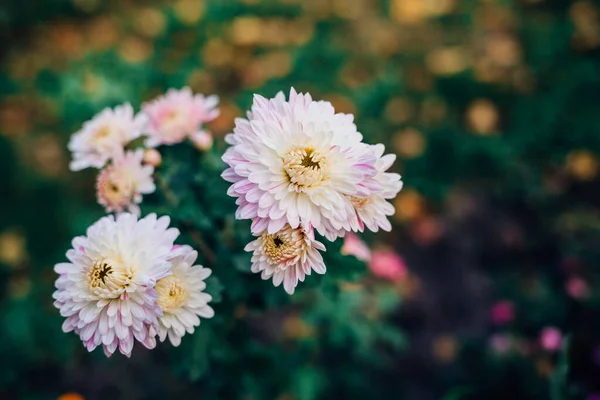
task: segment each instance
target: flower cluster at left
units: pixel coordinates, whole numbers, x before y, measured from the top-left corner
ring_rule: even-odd
[[[152,148],[161,145],[170,145],[178,143],[188,138],[202,149],[207,149],[212,142],[212,136],[203,128],[203,124],[219,116],[218,97],[193,94],[190,88],[185,87],[179,90],[171,89],[164,95],[142,106],[142,111],[136,114],[132,106],[128,103],[112,108],[107,108],[83,124],[83,128],[72,136],[68,146],[73,155],[70,168],[73,172],[88,168],[103,169],[98,176],[96,186],[98,203],[104,207],[107,212],[130,212],[140,216],[139,206],[143,195],[153,193],[155,189],[153,178],[154,168],[161,163],[160,153]],[[147,149],[127,149],[136,138],[145,137],[144,144]]]
[[[90,352],[100,345],[108,357],[118,349],[125,356],[130,356],[136,340],[149,349],[155,348],[157,335],[162,342],[168,337],[172,344],[178,346],[186,332],[193,333],[195,327],[200,324],[200,317],[211,318],[214,314],[212,308],[206,304],[212,300],[211,296],[203,292],[206,286],[204,280],[211,274],[211,270],[194,264],[197,254],[191,247],[173,245],[180,232],[175,228],[169,228],[170,219],[166,216],[159,218],[153,213],[141,219],[130,213],[123,213],[116,217],[105,216],[89,227],[86,235],[74,238],[71,249],[66,254],[69,262],[56,264],[55,271],[59,274],[54,295],[55,305],[65,319],[62,329],[66,332],[75,331]]]
[[[188,87],[180,90],[171,89],[163,96],[143,105],[140,113],[136,114],[129,103],[105,109],[83,125],[82,129],[72,136],[68,146],[74,156],[69,169],[76,171],[91,167],[101,169],[96,181],[97,199],[107,212],[115,212],[116,216],[106,216],[90,226],[85,236],[76,237],[66,255],[69,262],[56,264],[55,270],[58,275],[54,296],[54,304],[66,319],[62,327],[65,332],[75,331],[90,352],[100,345],[108,357],[117,350],[129,357],[136,340],[149,349],[155,348],[157,339],[161,341],[168,339],[176,347],[186,333],[192,334],[202,318],[210,318],[215,314],[208,304],[213,298],[203,290],[207,287],[204,280],[211,274],[211,270],[194,264],[199,254],[188,246],[173,245],[180,232],[175,228],[169,228],[170,218],[166,216],[159,218],[153,213],[139,220],[142,195],[155,192],[154,170],[161,162],[161,155],[154,147],[161,145],[172,145],[189,138],[197,148],[207,150],[213,138],[202,126],[219,115],[218,98],[213,96],[194,95]],[[134,148],[133,141],[144,136],[143,147]]]

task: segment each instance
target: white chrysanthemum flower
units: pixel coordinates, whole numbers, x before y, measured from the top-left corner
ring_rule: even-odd
[[[172,264],[171,274],[157,282],[155,289],[158,295],[158,304],[164,314],[159,320],[159,336],[162,343],[167,337],[174,346],[178,346],[186,332],[192,334],[196,326],[200,325],[200,318],[210,318],[214,317],[214,311],[207,303],[211,301],[212,297],[203,291],[206,287],[204,280],[209,277],[212,271],[199,265],[193,265],[197,258],[197,253],[189,246],[178,246],[172,252],[170,260]]]
[[[139,149],[134,151],[128,151],[115,157],[110,165],[103,169],[98,176],[96,185],[98,202],[105,207],[106,212],[122,212],[126,210],[139,216],[140,212],[139,205],[142,200],[142,194],[148,194],[155,191],[155,185],[152,176],[154,169],[151,165],[142,165],[144,157],[144,150]]]
[[[377,232],[380,228],[386,231],[390,231],[392,227],[388,217],[395,213],[394,206],[387,200],[393,199],[402,188],[403,183],[399,174],[386,172],[391,166],[397,157],[392,154],[383,155],[385,148],[382,144],[369,146],[371,154],[376,157],[375,167],[377,171],[375,178],[382,188],[380,192],[364,197],[348,196],[357,216],[360,232],[364,231],[365,225],[370,231]],[[332,226],[328,225],[325,230],[326,237],[330,240],[335,240],[336,237],[343,237],[347,232],[342,229],[336,229]]]
[[[98,114],[89,121],[85,122],[81,130],[72,135],[68,147],[73,154],[73,159],[70,164],[70,170],[77,171],[90,167],[101,168],[131,141],[141,135],[144,119],[141,115],[136,116],[131,105],[127,103],[113,109],[107,108]]]
[[[303,282],[306,275],[310,275],[312,270],[319,274],[324,274],[327,270],[319,250],[325,251],[325,245],[315,240],[313,230],[305,230],[301,227],[293,228],[286,224],[281,230],[273,234],[266,232],[245,247],[245,251],[253,251],[251,272],[260,273],[263,280],[272,279],[274,286],[278,286],[283,282],[284,289],[288,294],[293,294],[298,282]]]
[[[63,332],[73,331],[80,336],[86,348],[91,351],[101,344],[106,355],[110,356],[117,349],[129,357],[136,339],[149,349],[155,348],[158,329],[158,319],[163,314],[157,303],[158,296],[154,288],[157,281],[169,275],[171,265],[169,258],[173,243],[179,232],[176,228],[168,228],[170,220],[167,216],[159,218],[153,213],[140,220],[133,214],[123,213],[116,218],[108,216],[101,219],[88,228],[87,235],[74,238],[71,249],[66,254],[70,262],[57,264],[54,269],[59,275],[54,293],[55,305],[66,319],[63,324]]]
[[[381,228],[385,231],[390,231],[392,227],[388,217],[395,213],[394,206],[387,200],[395,198],[398,193],[403,187],[403,183],[399,174],[386,172],[391,166],[396,159],[396,155],[392,154],[383,155],[385,147],[381,144],[370,146],[374,156],[378,158],[374,166],[377,170],[377,174],[375,178],[381,185],[382,191],[364,198],[351,197],[352,204],[356,211],[358,217],[361,233],[365,226],[371,231],[376,232]]]
[[[206,97],[200,94],[194,94],[189,87],[185,87],[180,90],[169,89],[166,94],[148,103],[143,104],[142,111],[148,119],[146,129],[148,137],[145,145],[153,147],[163,144],[168,145],[178,143],[193,135],[200,130],[203,124],[216,118],[219,114],[218,104],[219,98],[214,95]]]
[[[357,131],[351,115],[336,113],[329,102],[312,100],[310,94],[297,94],[292,88],[288,102],[282,93],[269,100],[257,95],[247,119],[237,118],[234,133],[227,136],[226,141],[231,145],[222,158],[230,167],[222,175],[225,180],[233,183],[227,194],[237,197],[238,210],[235,217],[242,219],[253,218],[252,232],[257,233],[265,229],[273,235],[289,223],[294,228],[312,225],[318,232],[327,236],[327,230],[358,230],[358,221],[348,196],[365,197],[381,191],[381,185],[374,179],[376,158],[370,154],[369,146],[361,143],[362,135]]]

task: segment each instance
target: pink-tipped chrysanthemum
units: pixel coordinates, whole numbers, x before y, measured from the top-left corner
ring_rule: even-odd
[[[146,141],[147,146],[153,147],[163,144],[169,145],[181,142],[201,129],[201,125],[214,119],[220,114],[217,106],[219,101],[218,97],[214,95],[206,97],[200,94],[193,94],[189,87],[185,87],[180,90],[170,89],[162,96],[150,102],[143,104],[142,111],[147,118],[146,133],[148,137]]]
[[[203,292],[206,287],[204,280],[209,277],[212,271],[199,265],[194,265],[198,254],[189,246],[180,246],[173,250],[171,256],[172,269],[170,275],[158,281],[155,287],[158,297],[158,304],[164,314],[159,320],[159,337],[162,343],[167,337],[174,346],[178,346],[186,332],[192,335],[196,326],[200,325],[200,318],[210,318],[214,317],[214,310],[207,304],[213,299],[210,295]]]
[[[158,219],[154,213],[140,220],[133,214],[124,213],[115,218],[111,216],[104,217],[88,228],[87,235],[74,238],[72,244],[73,248],[66,253],[69,262],[56,264],[55,270],[59,275],[54,293],[55,305],[66,319],[63,324],[63,331],[77,333],[87,349],[91,351],[101,345],[106,355],[110,356],[118,349],[122,353],[130,357],[135,339],[148,348],[154,348],[159,328],[157,319],[163,315],[157,301],[158,297],[154,287],[156,282],[168,275],[171,267],[170,254],[174,241],[179,234],[177,229],[168,227],[171,220],[166,216]]]
[[[257,233],[267,230],[272,235],[288,224],[293,228],[312,225],[318,232],[327,236],[328,231],[346,230],[359,230],[358,220],[349,197],[364,198],[382,190],[381,184],[374,178],[377,172],[375,165],[376,159],[368,145],[361,143],[362,135],[357,131],[351,115],[336,113],[329,102],[312,100],[310,94],[297,94],[292,88],[288,102],[282,92],[270,100],[256,94],[248,119],[237,118],[234,133],[227,136],[226,141],[231,145],[222,158],[230,166],[221,176],[232,184],[227,194],[237,198],[238,209],[235,216],[240,219],[253,219],[252,232]]]
[[[310,275],[312,270],[319,274],[324,274],[326,269],[323,259],[319,251],[325,251],[325,245],[315,240],[313,229],[307,230],[286,225],[279,231],[272,234],[265,232],[246,246],[245,251],[253,251],[251,271],[255,273],[260,273],[263,280],[272,279],[274,286],[278,286],[283,282],[284,289],[288,294],[293,294],[298,282],[303,282],[306,275]]]
[[[395,210],[393,205],[387,200],[393,199],[402,188],[403,184],[400,174],[386,172],[391,166],[397,157],[393,154],[383,155],[385,148],[381,143],[377,145],[369,146],[372,150],[372,154],[377,158],[375,165],[377,172],[375,178],[382,187],[381,191],[370,196],[361,198],[357,197],[351,197],[352,204],[357,214],[361,233],[365,226],[371,231],[376,232],[381,228],[385,231],[390,231],[392,227],[388,217],[394,214]]]
[[[139,115],[135,116],[131,104],[124,104],[113,109],[107,108],[95,116],[89,121],[85,122],[81,130],[72,135],[68,147],[73,154],[73,159],[70,164],[70,170],[77,171],[90,167],[101,168],[113,157],[120,152],[131,141],[141,135],[145,119]]]
[[[148,194],[154,192],[155,186],[152,176],[154,169],[151,165],[146,165],[142,164],[144,157],[144,150],[140,149],[133,151],[128,151],[119,155],[114,158],[112,163],[102,170],[98,176],[96,186],[98,203],[105,207],[106,212],[119,212],[128,211],[138,215],[140,214],[139,204],[141,203],[143,194]]]

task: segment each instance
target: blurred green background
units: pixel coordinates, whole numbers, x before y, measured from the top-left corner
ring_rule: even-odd
[[[365,399],[453,400],[466,399],[600,399],[600,181],[598,176],[600,145],[600,0],[178,0],[174,1],[96,0],[4,0],[0,5],[0,357],[0,398],[5,399],[142,399],[187,398],[260,400]],[[137,106],[170,88],[186,85],[198,92],[221,96],[221,116],[207,126],[216,138],[215,147],[204,155],[187,144],[162,149],[164,164],[156,170],[160,191],[144,200],[142,211],[171,214],[183,234],[179,242],[199,247],[201,261],[216,272],[208,285],[215,297],[216,318],[207,321],[177,349],[162,344],[151,353],[136,346],[131,360],[118,355],[106,360],[101,351],[89,355],[74,335],[61,333],[62,320],[52,305],[53,265],[62,261],[71,239],[104,214],[94,197],[95,171],[69,172],[68,137],[102,108],[128,101]],[[389,234],[363,235],[373,249],[394,249],[407,264],[408,274],[392,282],[374,277],[362,262],[339,254],[341,243],[328,244],[326,277],[310,276],[293,298],[249,273],[249,258],[241,249],[250,238],[247,223],[233,221],[234,202],[225,195],[227,184],[220,179],[223,137],[249,106],[254,92],[269,97],[292,87],[333,103],[337,111],[352,113],[367,142],[382,142],[399,157],[393,168],[404,176],[405,187],[395,201],[394,230]]]

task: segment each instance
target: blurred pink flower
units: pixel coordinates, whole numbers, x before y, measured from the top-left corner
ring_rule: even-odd
[[[211,134],[204,130],[200,130],[200,131],[193,133],[190,137],[193,144],[198,150],[202,151],[206,151],[211,149],[213,145],[213,138]]]
[[[568,294],[572,297],[577,299],[581,299],[587,297],[589,293],[589,287],[585,280],[579,277],[572,277],[567,281],[566,286],[566,290]]]
[[[502,300],[494,304],[491,309],[491,316],[492,322],[496,325],[504,325],[510,322],[514,319],[514,303],[506,300]]]
[[[555,351],[561,348],[562,340],[562,336],[561,331],[554,327],[546,327],[541,331],[540,336],[540,340],[541,346],[545,349],[549,351]]]
[[[146,145],[151,148],[162,144],[171,145],[182,141],[199,130],[202,124],[214,120],[219,114],[218,104],[219,99],[216,95],[206,96],[193,93],[189,87],[185,87],[179,90],[170,89],[163,95],[152,101],[142,104],[142,112],[147,118],[146,132],[147,136]]]
[[[371,259],[369,263],[369,267],[373,275],[383,279],[394,281],[399,280],[407,276],[407,272],[408,272],[403,258],[396,253],[390,250],[377,250],[372,253]]]
[[[359,237],[359,236],[351,232],[347,232],[345,236],[343,245],[340,252],[344,255],[353,255],[358,259],[362,261],[369,262],[371,259],[371,251],[368,247]]]

